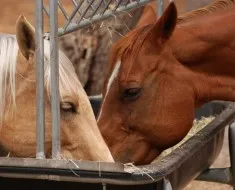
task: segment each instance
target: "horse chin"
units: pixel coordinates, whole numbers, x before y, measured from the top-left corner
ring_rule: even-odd
[[[162,152],[154,148],[150,147],[142,146],[144,147],[139,146],[141,147],[126,150],[126,151],[121,152],[121,154],[115,155],[114,156],[116,162],[127,163],[132,163],[136,165],[143,165],[151,163],[158,155]]]
[[[158,151],[157,149],[153,149],[149,151],[150,152],[146,154],[145,157],[139,160],[133,160],[133,164],[134,163],[137,165],[143,165],[150,164],[156,157],[160,155],[161,151]]]

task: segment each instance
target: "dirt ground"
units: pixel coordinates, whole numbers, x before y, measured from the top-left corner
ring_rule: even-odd
[[[225,185],[217,183],[207,182],[194,181],[190,183],[184,190],[232,190],[232,187],[228,185]],[[229,154],[228,139],[228,129],[226,129],[226,130],[223,147],[221,152],[219,156],[215,162],[212,166],[212,167],[217,168],[221,168],[230,166]]]

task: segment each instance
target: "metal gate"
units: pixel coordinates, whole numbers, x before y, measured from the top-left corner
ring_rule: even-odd
[[[52,121],[52,159],[60,159],[60,118],[59,99],[58,58],[58,37],[82,28],[87,27],[95,23],[117,15],[121,13],[135,9],[154,0],[69,0],[74,4],[74,9],[69,16],[60,0],[49,0],[49,9],[43,4],[43,0],[35,0],[35,11],[36,47],[36,61],[37,65],[36,69],[37,77],[37,91],[36,89],[37,97],[37,111],[36,109],[37,119],[36,123],[37,127],[37,144],[36,157],[39,159],[45,159],[44,147],[45,141],[45,131],[44,127],[45,123],[44,112],[44,58],[44,38],[46,37],[50,39],[50,53],[51,75],[51,99]],[[49,17],[50,29],[50,33],[44,33],[43,26],[43,11]],[[65,23],[62,28],[58,28],[58,9],[60,9],[64,16]],[[164,8],[163,0],[158,0],[158,11],[159,17],[162,13]]]

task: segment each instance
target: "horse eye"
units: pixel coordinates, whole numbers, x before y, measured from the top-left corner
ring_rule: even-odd
[[[76,113],[77,112],[76,107],[73,103],[69,102],[62,102],[60,105],[62,111],[67,112]]]
[[[137,98],[137,96],[138,98],[142,89],[140,88],[130,88],[125,90],[124,90],[123,94],[123,98],[132,100]]]

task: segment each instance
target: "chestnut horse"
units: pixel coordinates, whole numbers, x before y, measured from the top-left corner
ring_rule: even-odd
[[[1,34],[0,37],[0,117],[1,124],[0,131],[0,144],[2,149],[0,153],[9,152],[12,157],[35,157],[36,153],[36,108],[35,101],[36,97],[35,64],[35,33],[34,29],[22,15],[17,21],[16,28],[16,36]],[[113,162],[112,156],[99,131],[89,100],[78,79],[72,64],[66,56],[60,50],[59,55],[59,65],[60,101],[61,117],[60,121],[61,125],[61,156],[64,158]],[[50,65],[49,61],[50,51],[50,46],[49,42],[45,40],[44,50],[45,54],[45,125],[46,136],[45,139],[46,144],[45,146],[47,158],[50,158],[51,150],[51,121],[50,92]]]
[[[194,117],[195,109],[208,102],[214,100],[235,101],[235,95],[235,24],[233,24],[235,19],[235,7],[232,0],[222,0],[212,5],[213,9],[207,8],[207,13],[197,10],[192,17],[189,13],[190,19],[185,18],[186,22],[180,21],[177,25],[177,10],[174,2],[171,2],[161,17],[156,22],[156,16],[153,10],[146,11],[137,28],[129,33],[117,42],[113,47],[110,62],[110,70],[105,82],[103,94],[104,98],[98,120],[98,125],[105,140],[108,145],[115,160],[121,162],[133,162],[136,164],[148,164],[165,149],[169,148],[179,142],[188,132],[192,126]]]

